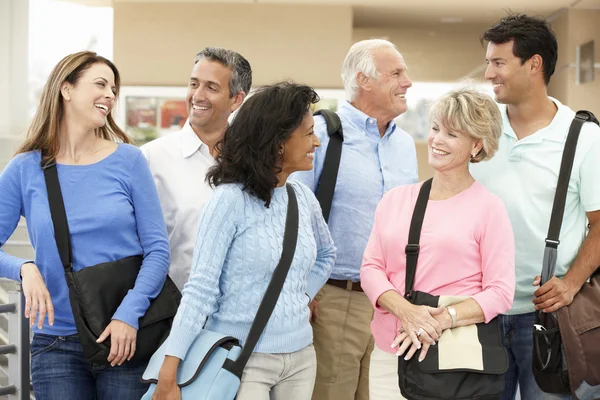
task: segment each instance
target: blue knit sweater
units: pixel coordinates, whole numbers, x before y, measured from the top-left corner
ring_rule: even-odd
[[[288,200],[285,187],[276,188],[269,209],[262,201],[242,190],[241,185],[233,184],[219,185],[201,214],[190,279],[183,289],[183,297],[167,345],[167,354],[183,359],[192,343],[206,322],[206,329],[234,336],[244,343],[264,294],[281,256]],[[308,304],[324,284],[328,277],[335,260],[335,249],[318,203],[313,193],[301,183],[291,181],[298,200],[299,214],[299,228],[297,245],[292,263],[276,307],[254,351],[265,353],[285,353],[297,351],[312,343],[312,330],[310,325]]]
[[[158,295],[164,283],[170,264],[168,239],[156,188],[147,163],[140,150],[134,146],[120,143],[117,150],[99,162],[89,165],[56,165],[71,236],[74,271],[104,262],[114,261],[126,257],[144,254],[143,263],[134,288],[128,292],[113,317],[138,329],[138,319],[144,315],[152,299]],[[41,154],[37,150],[15,156],[0,176],[0,247],[4,244],[14,231],[21,216],[26,217],[28,233],[35,251],[35,261],[50,293],[55,311],[55,324],[49,327],[46,317],[42,330],[34,327],[34,332],[60,336],[71,335],[77,333],[69,300],[69,295],[63,268],[56,245],[43,171],[40,166]],[[27,261],[10,255],[0,250],[0,277],[20,280],[20,266]]]

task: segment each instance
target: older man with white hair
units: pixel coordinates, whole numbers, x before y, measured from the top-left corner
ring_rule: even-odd
[[[337,112],[342,124],[344,138],[341,159],[328,223],[337,248],[337,259],[330,278],[311,304],[315,347],[318,365],[313,400],[365,400],[369,398],[369,366],[373,343],[370,326],[373,314],[373,307],[363,292],[360,283],[360,270],[363,255],[373,224],[376,207],[385,192],[399,185],[416,183],[418,179],[415,144],[411,136],[395,125],[394,119],[407,110],[406,93],[412,84],[408,76],[406,63],[394,45],[388,41],[375,39],[362,41],[353,45],[346,56],[342,69],[342,76],[348,101],[341,104]],[[329,142],[326,124],[322,117],[316,116],[314,130],[323,145],[315,151],[314,170],[295,174],[293,178],[303,182],[316,192]]]

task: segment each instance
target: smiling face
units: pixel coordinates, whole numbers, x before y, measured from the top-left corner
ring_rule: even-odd
[[[387,47],[375,50],[373,54],[373,58],[378,74],[378,79],[369,78],[369,84],[368,101],[378,108],[380,113],[386,115],[389,119],[393,119],[407,110],[406,96],[407,90],[413,85],[407,74],[407,66],[401,54],[396,49]]]
[[[486,79],[491,81],[497,102],[505,104],[515,105],[520,103],[523,99],[527,97],[531,90],[531,83],[529,74],[531,59],[522,64],[520,58],[514,55],[513,50],[513,41],[510,41],[502,44],[489,43],[487,48],[486,57],[487,66],[485,74]]]
[[[229,85],[232,73],[232,69],[223,65],[216,61],[212,61],[205,59],[201,59],[194,65],[189,82],[186,96],[186,100],[190,124],[194,130],[202,132],[211,132],[225,129],[229,117],[242,103],[244,96],[241,92],[231,97]]]
[[[92,65],[87,69],[83,71],[80,77],[74,85],[67,82],[63,83],[61,90],[65,107],[66,116],[76,119],[80,125],[93,130],[101,127],[106,124],[106,118],[114,107],[117,90],[115,83],[115,77],[113,71],[108,65],[99,62]]]
[[[464,133],[449,130],[435,119],[431,125],[428,140],[428,159],[429,165],[437,171],[444,172],[455,170],[467,169],[472,155],[476,155],[482,149],[482,142],[474,139]]]
[[[314,122],[312,112],[307,112],[298,128],[293,132],[284,144],[283,151],[283,161],[282,170],[289,174],[298,171],[307,171],[313,169],[313,164],[315,148],[320,146],[320,142],[314,131]]]

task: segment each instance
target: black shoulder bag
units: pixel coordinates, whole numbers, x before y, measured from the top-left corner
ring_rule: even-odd
[[[129,291],[133,288],[141,267],[143,258],[141,254],[84,268],[75,272],[72,267],[72,251],[69,228],[55,162],[42,165],[46,183],[49,205],[54,228],[55,238],[62,263],[69,292],[69,298],[80,342],[84,353],[89,362],[99,364],[110,365],[107,359],[110,352],[110,337],[100,344],[95,342],[111,321],[114,314]],[[175,315],[181,299],[181,294],[168,275],[160,293],[150,304],[149,308],[140,320],[134,357],[125,363],[129,365],[137,365],[147,362],[155,351],[168,336]]]
[[[453,328],[444,331],[438,343],[430,347],[425,359],[420,363],[416,355],[406,362],[403,356],[398,357],[399,385],[403,396],[410,400],[486,400],[499,399],[504,390],[504,374],[508,368],[508,355],[501,342],[501,335],[498,321],[495,317],[490,323],[480,323],[468,326]],[[468,299],[468,297],[436,296],[423,292],[413,290],[419,251],[420,234],[431,188],[432,178],[423,184],[420,190],[411,221],[408,242],[405,249],[406,257],[406,275],[405,298],[413,304],[434,307],[455,304]]]
[[[330,140],[327,149],[322,172],[316,190],[316,197],[320,204],[325,221],[328,222],[335,189],[341,156],[343,140],[343,130],[340,118],[336,113],[330,110],[323,109],[316,112],[314,115],[320,115],[324,117],[326,123],[328,136]]]

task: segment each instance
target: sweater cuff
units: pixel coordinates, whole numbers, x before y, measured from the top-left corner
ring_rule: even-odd
[[[28,260],[19,258],[13,256],[5,255],[7,263],[10,265],[9,272],[10,270],[9,276],[6,276],[7,279],[15,280],[16,281],[21,282],[21,276],[20,272],[23,265],[29,263],[35,264],[35,260]]]
[[[123,300],[112,318],[112,319],[122,321],[139,330],[139,320],[145,313],[149,307],[150,303],[148,299],[133,290],[130,290]]]
[[[167,344],[165,354],[169,356],[177,357],[181,360],[185,360],[185,358],[189,349],[198,335],[191,329],[186,329],[180,326],[173,326],[169,336],[167,340]]]
[[[488,323],[499,314],[497,304],[495,308],[489,293],[485,291],[472,295],[472,299],[476,301],[481,308],[483,312],[484,316],[484,322]]]
[[[307,282],[306,293],[312,301],[317,294],[321,289],[325,283],[326,279],[319,275],[312,273],[307,277]]]
[[[389,291],[393,291],[397,293],[402,296],[394,286],[390,282],[386,280],[386,282],[382,282],[377,288],[367,289],[363,286],[363,289],[372,303],[375,310],[381,312],[387,313],[388,311],[382,307],[378,305],[378,300],[380,296]]]

